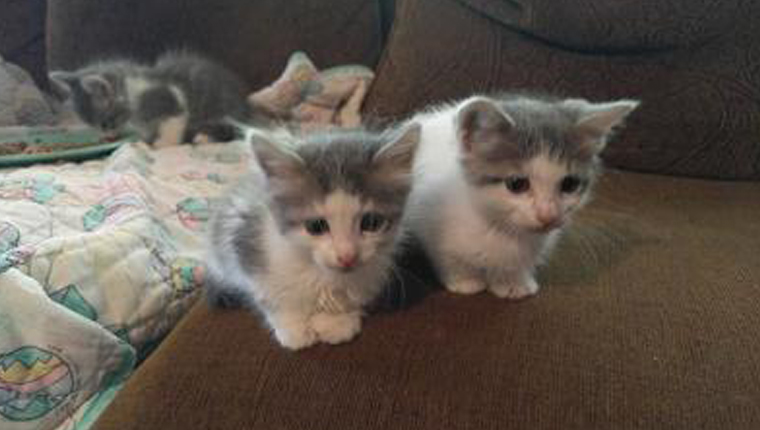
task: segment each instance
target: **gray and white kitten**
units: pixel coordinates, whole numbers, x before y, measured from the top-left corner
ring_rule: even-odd
[[[218,208],[211,224],[207,295],[212,305],[236,305],[239,300],[261,311],[279,343],[288,349],[300,349],[318,342],[335,344],[351,340],[361,329],[362,308],[378,296],[391,272],[394,256],[402,237],[401,220],[412,184],[411,171],[420,133],[419,125],[411,125],[402,131],[390,134],[374,134],[362,131],[335,131],[296,139],[283,133],[252,130],[250,138],[261,170],[253,172],[234,189]]]
[[[612,132],[637,105],[638,101],[624,100],[605,103],[592,103],[582,99],[555,99],[506,94],[498,97],[478,96],[416,115],[412,120],[422,125],[422,137],[415,167],[416,179],[408,210],[408,223],[413,234],[419,239],[445,287],[454,293],[471,294],[486,290],[501,298],[519,299],[537,293],[539,286],[534,277],[536,267],[546,259],[562,228],[576,211],[588,201],[591,189],[600,169],[600,154]]]
[[[191,141],[201,133],[213,140],[231,140],[234,136],[235,127],[227,123],[227,119],[248,121],[248,109],[244,84],[233,72],[203,56],[186,51],[172,51],[161,56],[151,65],[123,59],[96,62],[73,72],[55,71],[50,76],[60,97],[70,97],[75,111],[82,120],[92,126],[107,132],[117,132],[129,129],[136,131],[145,142],[158,146],[168,146]]]

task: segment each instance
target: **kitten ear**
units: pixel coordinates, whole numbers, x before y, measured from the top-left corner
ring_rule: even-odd
[[[414,159],[418,148],[421,136],[421,127],[418,123],[414,123],[401,130],[391,142],[384,145],[374,156],[372,160],[372,167],[371,177],[374,178],[371,182],[381,184],[384,189],[403,189],[407,190],[411,183]]]
[[[79,80],[75,73],[64,71],[53,71],[49,73],[50,90],[52,95],[59,101],[66,101],[71,95],[71,86],[74,81]]]
[[[588,142],[593,153],[600,153],[604,148],[609,136],[615,128],[621,125],[626,117],[635,109],[639,106],[640,102],[633,100],[621,100],[612,102],[598,103],[590,103],[584,100],[566,100],[566,104],[577,106],[581,112],[580,116],[575,126],[575,130],[584,142]]]
[[[59,70],[49,72],[49,79],[55,81],[68,85],[71,85],[75,81],[79,79],[79,77],[75,72]]]
[[[414,123],[405,127],[398,136],[389,143],[382,147],[374,156],[373,163],[401,171],[407,172],[411,171],[414,159],[421,137],[421,127],[419,123]]]
[[[503,143],[509,140],[515,127],[515,121],[493,101],[484,97],[475,97],[462,104],[456,118],[457,133],[465,153],[494,158],[505,158],[512,154]]]
[[[259,165],[268,178],[286,178],[298,174],[302,169],[303,165],[303,161],[297,154],[275,139],[271,136],[261,132],[249,130],[247,138],[251,143]]]
[[[107,100],[111,98],[114,93],[114,89],[112,85],[104,76],[96,74],[83,75],[79,80],[80,84],[84,91],[94,98],[101,100]]]

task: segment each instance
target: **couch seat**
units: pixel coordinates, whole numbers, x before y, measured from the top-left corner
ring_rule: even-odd
[[[200,302],[141,367],[95,426],[98,430],[163,429],[265,429],[474,429],[755,429],[760,428],[760,183],[708,181],[612,171],[601,179],[595,200],[578,217],[548,266],[539,273],[543,288],[537,297],[518,302],[504,302],[486,294],[464,297],[437,290],[412,307],[396,312],[386,312],[367,318],[363,333],[352,343],[336,347],[320,346],[293,354],[276,346],[256,319],[244,311],[212,311]]]

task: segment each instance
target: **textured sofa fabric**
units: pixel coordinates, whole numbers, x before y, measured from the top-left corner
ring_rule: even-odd
[[[92,60],[115,55],[130,55],[138,58],[149,59],[170,48],[189,47],[206,53],[234,69],[256,90],[277,78],[292,52],[302,49],[320,67],[351,63],[374,66],[380,54],[382,46],[381,10],[378,0],[291,0],[287,1],[275,0],[184,0],[49,0],[48,43],[50,69],[72,69]]]
[[[96,430],[197,429],[211,430],[348,429],[532,429],[760,429],[760,246],[760,184],[741,184],[628,173],[611,173],[602,179],[596,199],[577,220],[547,268],[539,274],[545,288],[534,298],[512,304],[485,294],[467,297],[437,291],[407,310],[370,316],[359,339],[338,347],[319,346],[295,354],[279,348],[258,321],[245,311],[211,311],[200,302],[141,367],[96,425]]]
[[[37,85],[42,88],[47,88],[47,83],[45,41],[46,0],[4,0],[0,5],[0,57],[25,69],[32,77]]]
[[[138,370],[95,426],[96,430],[463,429],[758,429],[760,420],[760,182],[731,182],[613,171],[602,178],[595,201],[582,212],[539,279],[544,287],[537,297],[512,304],[485,294],[470,297],[454,296],[423,280],[427,296],[406,309],[370,316],[360,337],[349,344],[290,353],[275,345],[263,325],[245,311],[211,311],[201,301]],[[757,19],[760,3],[747,0],[554,1],[550,0],[399,0],[387,47],[381,42],[391,1],[347,0],[241,1],[49,0],[48,49],[51,68],[71,68],[103,55],[126,52],[145,59],[180,43],[207,52],[234,67],[256,89],[275,79],[292,50],[305,50],[320,67],[356,62],[373,66],[384,49],[365,110],[397,119],[429,103],[494,89],[540,89],[593,99],[640,98],[645,102],[606,153],[608,164],[651,172],[709,177],[760,179],[760,62]],[[393,298],[421,296],[417,290]]]
[[[760,2],[741,0],[712,1],[670,0],[622,1],[588,0],[567,1],[535,0],[406,0],[398,3],[394,27],[378,71],[378,78],[368,99],[367,108],[380,115],[402,116],[431,102],[467,96],[474,90],[533,89],[600,100],[635,97],[644,103],[631,117],[629,130],[604,153],[610,165],[643,171],[714,178],[760,179],[760,24]]]
[[[517,31],[521,31],[552,45],[565,47],[569,49],[594,53],[604,52],[612,54],[660,51],[677,48],[699,48],[712,41],[724,41],[736,31],[745,40],[752,35],[753,27],[749,25],[753,11],[758,11],[749,0],[726,0],[719,2],[708,0],[647,0],[631,1],[583,0],[568,1],[542,0],[518,0],[504,1],[482,0],[455,0]]]

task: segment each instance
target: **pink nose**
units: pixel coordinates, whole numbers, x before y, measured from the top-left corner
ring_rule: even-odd
[[[556,205],[552,204],[545,204],[541,203],[536,206],[536,220],[540,223],[543,228],[549,228],[556,225],[560,223],[560,210]]]
[[[539,214],[537,217],[537,221],[545,227],[551,226],[559,223],[559,216],[552,214]]]
[[[342,268],[350,268],[356,265],[357,259],[357,255],[353,253],[349,254],[338,255],[337,260],[339,264]]]

